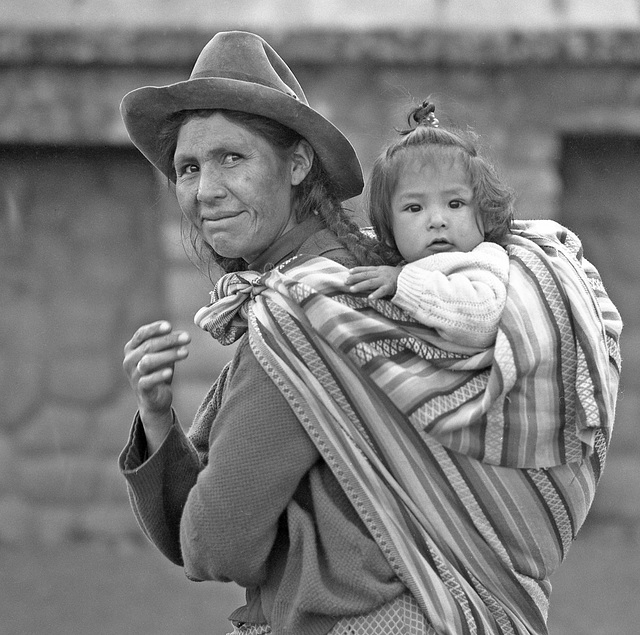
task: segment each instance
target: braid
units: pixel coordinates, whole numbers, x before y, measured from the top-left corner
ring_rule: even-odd
[[[320,214],[326,225],[338,238],[343,244],[354,256],[359,265],[379,265],[386,264],[380,252],[380,245],[377,241],[363,233],[358,225],[348,218],[344,209],[325,206],[325,208],[320,210]]]
[[[333,232],[346,249],[353,255],[359,265],[380,265],[389,262],[384,258],[388,250],[374,238],[364,233],[356,223],[349,218],[347,211],[333,193],[331,183],[320,161],[316,157],[311,170],[305,179],[300,185],[297,198],[300,203],[298,211],[298,221],[313,215],[319,216],[326,228]]]

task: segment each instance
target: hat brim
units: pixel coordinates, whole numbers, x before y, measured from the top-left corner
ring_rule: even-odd
[[[334,191],[341,201],[359,195],[363,187],[362,170],[354,148],[346,138],[334,125],[312,108],[296,99],[268,86],[227,78],[197,78],[159,87],[151,86],[139,88],[129,93],[123,98],[120,109],[125,126],[132,142],[153,165],[170,178],[163,163],[158,143],[158,133],[166,121],[173,113],[184,110],[205,109],[220,109],[235,110],[270,118],[296,131],[310,143],[334,185]]]

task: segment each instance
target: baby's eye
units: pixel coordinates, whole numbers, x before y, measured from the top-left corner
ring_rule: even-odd
[[[449,202],[449,207],[453,209],[458,209],[464,206],[465,202],[462,200],[453,200]]]
[[[410,212],[415,213],[421,211],[422,207],[418,204],[412,204],[405,206],[404,210]]]

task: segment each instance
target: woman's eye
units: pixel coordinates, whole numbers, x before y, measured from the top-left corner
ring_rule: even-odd
[[[186,164],[184,165],[176,166],[176,174],[178,177],[186,175],[195,174],[198,170],[198,166],[194,164]]]
[[[228,165],[237,163],[242,157],[240,154],[234,153],[228,153],[222,156],[222,164]]]

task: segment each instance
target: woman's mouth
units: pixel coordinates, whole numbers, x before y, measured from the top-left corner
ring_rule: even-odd
[[[241,212],[221,212],[207,216],[203,216],[201,221],[203,225],[210,223],[216,223],[237,217]]]

